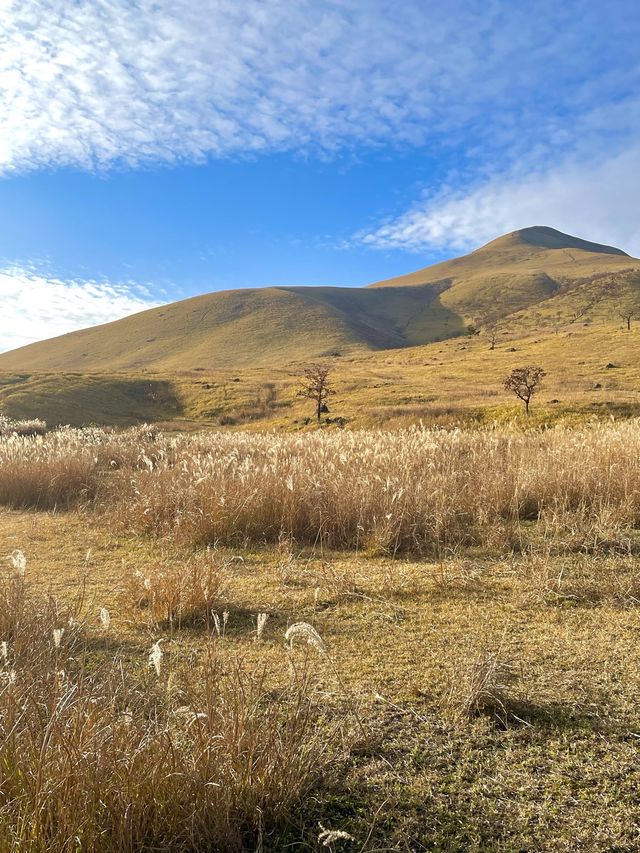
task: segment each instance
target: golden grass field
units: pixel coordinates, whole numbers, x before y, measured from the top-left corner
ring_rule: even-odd
[[[490,351],[486,335],[466,336],[423,346],[324,359],[332,368],[332,382],[337,394],[330,402],[330,418],[345,418],[348,428],[406,426],[417,422],[450,424],[510,420],[520,415],[521,404],[502,389],[503,378],[516,366],[539,363],[548,373],[532,405],[532,418],[538,423],[639,414],[640,364],[638,357],[640,323],[627,331],[621,319],[595,311],[587,324],[566,324],[557,332],[546,326],[536,333],[511,327]],[[225,426],[233,428],[294,431],[304,427],[306,418],[313,418],[313,405],[296,397],[305,361],[282,367],[195,371],[183,373],[103,374],[44,372],[0,373],[0,405],[4,413],[13,418],[42,418],[49,423],[80,426],[95,423],[129,425],[147,421],[177,430]]]
[[[638,608],[640,604],[640,422],[632,420],[545,429],[498,425],[467,430],[331,431],[255,434],[228,431],[166,436],[145,428],[117,434],[98,430],[0,438],[0,549],[3,556],[0,665],[0,849],[10,851],[279,850],[633,851],[638,845]]]
[[[0,853],[180,853],[299,850],[620,853],[640,849],[639,693],[640,523],[640,319],[623,320],[621,309],[636,310],[640,262],[618,251],[540,227],[505,236],[467,256],[366,288],[274,288],[206,295],[0,355]],[[330,367],[330,409],[317,424],[312,401],[298,396],[304,370],[314,360]],[[503,389],[506,375],[522,365],[540,366],[546,373],[526,418],[522,403]]]

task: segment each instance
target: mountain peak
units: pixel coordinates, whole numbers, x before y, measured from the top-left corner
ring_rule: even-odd
[[[186,371],[298,364],[326,357],[331,353],[349,353],[416,346],[463,335],[469,323],[503,321],[556,297],[561,281],[567,290],[603,277],[621,276],[621,287],[637,280],[639,260],[631,258],[618,249],[576,238],[548,227],[538,226],[511,232],[470,254],[363,288],[317,287],[268,287],[214,292],[157,308],[0,355],[0,370],[17,371]]]
[[[576,249],[603,254],[610,254],[629,257],[623,250],[611,246],[592,242],[575,237],[548,226],[531,226],[511,232],[496,239],[482,247],[479,251],[527,245],[545,250],[562,249]]]

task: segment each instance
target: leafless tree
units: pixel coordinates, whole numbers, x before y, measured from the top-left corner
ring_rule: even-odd
[[[504,379],[504,389],[511,392],[517,397],[524,402],[526,415],[529,415],[529,408],[531,399],[538,388],[542,380],[545,375],[545,371],[540,366],[528,366],[524,367],[516,368]]]
[[[498,328],[495,326],[491,326],[486,329],[486,333],[489,340],[490,345],[489,349],[494,350],[497,343],[499,332]]]
[[[622,307],[619,311],[619,317],[625,321],[628,332],[631,330],[631,321],[637,317],[638,312],[637,308],[631,305],[627,305]]]
[[[612,294],[613,286],[611,282],[606,282],[600,286],[598,291],[588,296],[584,302],[577,307],[570,317],[567,325],[571,325],[584,317],[589,313],[601,302]]]
[[[314,400],[317,419],[320,423],[322,413],[328,412],[327,401],[329,396],[335,394],[335,390],[331,386],[330,378],[331,368],[322,364],[311,364],[304,370],[304,374],[302,380],[302,387],[297,391],[297,396],[312,400]]]

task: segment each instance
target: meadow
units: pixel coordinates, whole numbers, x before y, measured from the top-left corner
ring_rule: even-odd
[[[472,429],[430,428],[164,434],[153,428],[42,430],[31,422],[0,431],[0,553],[5,555],[0,586],[0,850],[12,851],[387,850],[566,851],[637,850],[639,840],[637,748],[640,735],[638,621],[640,598],[640,420],[546,427],[494,424]]]
[[[540,308],[536,328],[519,327],[516,317],[502,333],[493,351],[486,333],[460,336],[427,345],[355,354],[333,352],[321,360],[331,368],[331,381],[336,393],[330,404],[329,421],[352,429],[401,428],[422,423],[432,426],[470,426],[512,422],[522,415],[522,404],[503,389],[503,380],[515,366],[542,365],[547,375],[533,402],[529,424],[581,423],[596,418],[637,416],[640,375],[636,324],[629,333],[619,320],[591,315],[587,324],[575,323],[554,331],[555,314]],[[195,362],[192,369],[175,374],[155,371],[101,372],[0,372],[0,404],[3,414],[18,420],[44,419],[50,426],[106,424],[122,427],[149,422],[168,432],[203,430],[218,427],[240,431],[278,430],[291,433],[313,427],[313,406],[296,396],[308,360],[243,369],[199,368]]]

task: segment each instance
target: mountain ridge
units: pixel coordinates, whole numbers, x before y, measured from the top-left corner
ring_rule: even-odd
[[[640,266],[640,262],[615,247],[586,241],[545,226],[534,226],[506,234],[466,255],[361,288],[277,286],[231,290],[204,294],[0,354],[0,370],[94,371],[185,371],[218,367],[237,368],[311,360],[334,354],[349,355],[361,352],[412,347],[463,335],[469,324],[484,325],[504,320],[577,287],[593,287],[598,278],[622,279]]]

